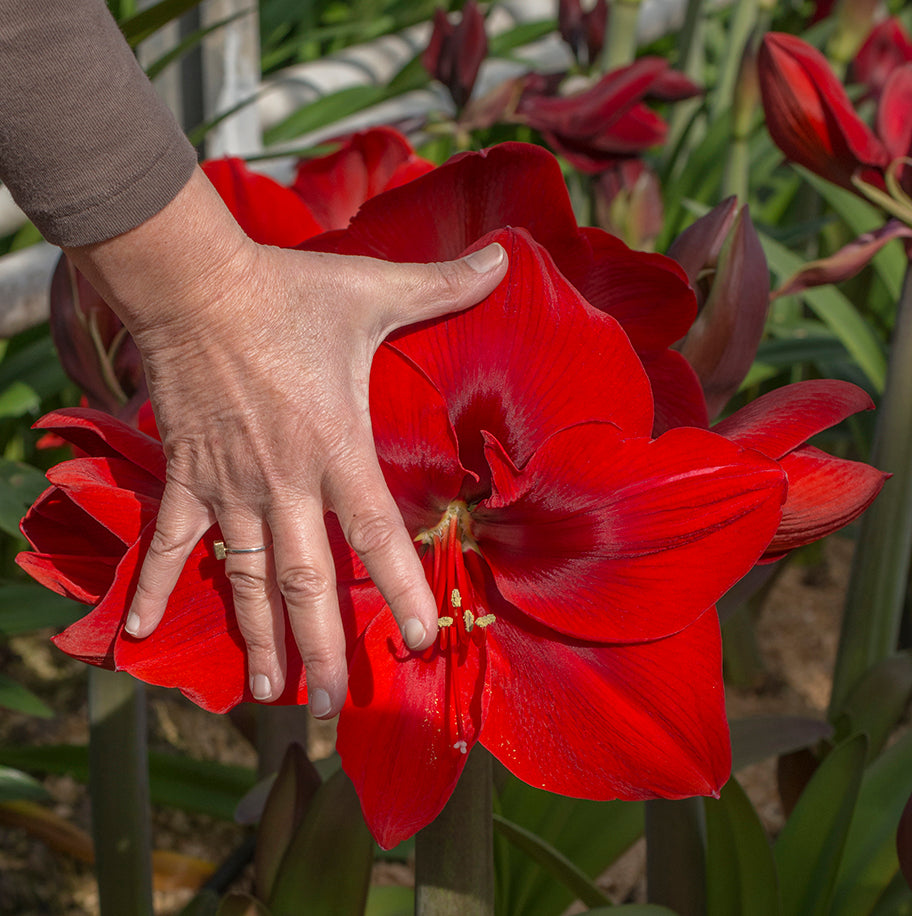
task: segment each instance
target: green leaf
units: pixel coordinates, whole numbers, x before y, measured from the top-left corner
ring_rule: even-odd
[[[68,386],[69,382],[61,366],[47,326],[47,324],[31,332],[41,335],[33,340],[28,340],[22,335],[15,340],[20,344],[6,353],[0,363],[0,392],[5,391],[15,384],[26,385],[42,399],[57,395]]]
[[[869,916],[912,916],[912,891],[902,874],[898,874],[886,889]]]
[[[42,785],[32,777],[21,771],[10,767],[0,766],[0,802],[25,800],[38,801],[48,801],[51,797]]]
[[[886,360],[883,348],[868,325],[850,301],[832,285],[803,290],[800,296],[842,343],[855,360],[877,392],[883,392],[886,374]],[[803,264],[802,259],[766,235],[761,235],[761,241],[767,257],[771,271],[782,280],[797,271]]]
[[[40,408],[41,399],[37,392],[29,385],[21,380],[17,380],[0,393],[0,417],[21,417],[30,413],[36,413]]]
[[[414,888],[397,885],[386,885],[384,886],[371,886],[365,910],[364,916],[413,916],[414,910]]]
[[[572,862],[552,846],[530,831],[497,814],[493,814],[496,831],[560,881],[566,887],[570,890],[573,896],[589,906],[596,906],[611,902],[609,897]]]
[[[20,684],[7,676],[0,674],[0,707],[19,712],[44,718],[51,718],[55,713],[41,700],[36,695]]]
[[[131,46],[135,47],[141,42],[169,23],[195,7],[199,6],[202,0],[159,0],[161,1],[132,16],[120,23],[121,30]]]
[[[346,774],[340,770],[319,788],[309,807],[307,813],[284,857],[268,902],[272,916],[300,916],[302,901],[307,900],[307,916],[362,916],[367,898],[374,852],[374,842],[364,822],[357,794]]]
[[[912,733],[907,732],[870,765],[863,780],[837,880],[832,916],[863,916],[872,912],[877,901],[898,873],[899,865],[896,853],[896,831],[901,812],[912,791]]]
[[[531,787],[508,774],[496,802],[498,813],[536,836],[568,859],[590,879],[596,878],[643,833],[643,804],[635,802],[599,802],[563,797]],[[552,874],[538,865],[535,860],[519,850],[497,831],[495,835],[495,864],[497,876],[497,909],[505,916],[552,916],[565,910],[574,899],[571,891]]]
[[[345,88],[317,99],[296,111],[280,122],[264,132],[264,142],[267,146],[290,140],[309,132],[325,126],[373,105],[387,97],[387,91],[382,87],[367,85],[357,85]]]
[[[513,49],[529,44],[554,32],[556,23],[554,19],[521,23],[511,29],[492,36],[489,42],[489,56],[503,56]]]
[[[152,751],[149,755],[150,769],[150,792],[153,803],[205,814],[231,821],[238,801],[255,783],[254,771],[245,768]],[[86,781],[88,774],[88,748],[83,745],[41,745],[43,746],[0,747],[0,764],[6,764],[28,771],[46,773],[65,773],[81,781]]]
[[[61,628],[73,623],[87,613],[88,608],[76,602],[58,595],[50,590],[36,584],[22,583],[0,584],[0,636],[10,636],[47,627]]]
[[[865,732],[868,737],[868,762],[878,756],[894,728],[903,716],[912,693],[912,652],[901,652],[886,658],[872,666],[852,689],[842,708],[841,715],[845,717],[845,725],[842,720],[838,723],[845,733]]]
[[[243,9],[204,28],[196,30],[182,39],[179,43],[149,65],[146,69],[146,74],[150,80],[154,79],[172,63],[178,60],[201,43],[206,36],[240,18],[249,15],[250,9]]]
[[[46,477],[42,472],[29,465],[0,457],[0,529],[15,537],[19,537],[19,522],[29,507],[48,486]]]
[[[822,762],[803,792],[775,844],[775,858],[779,876],[783,916],[824,916],[829,913],[837,875],[862,778],[867,741],[864,735],[856,735],[834,748]]]
[[[723,789],[719,800],[704,799],[707,835],[706,872],[707,888],[707,916],[777,916],[780,912],[776,866],[766,833],[752,805],[736,779],[731,778]]]

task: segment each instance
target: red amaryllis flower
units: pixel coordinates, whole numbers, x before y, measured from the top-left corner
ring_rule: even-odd
[[[399,186],[432,169],[433,164],[417,155],[404,137],[392,128],[378,127],[342,138],[340,148],[332,154],[300,161],[293,181],[289,188],[267,176],[250,170],[242,160],[235,158],[213,160],[203,163],[203,170],[246,233],[257,242],[282,247],[293,247],[324,231],[344,228],[363,202],[385,190]]]
[[[568,160],[575,168],[587,173],[599,173],[621,157],[633,156],[664,141],[667,130],[667,124],[642,102],[646,99],[678,100],[698,94],[701,90],[685,76],[670,70],[666,61],[657,57],[645,57],[605,75],[593,86],[582,92],[562,97],[541,94],[533,89],[534,81],[521,98],[517,107],[517,115],[523,122],[540,131],[549,145]]]
[[[656,434],[672,426],[708,426],[701,385],[687,361],[669,346],[686,334],[698,312],[693,292],[681,267],[662,255],[631,251],[624,243],[600,229],[578,227],[557,160],[540,146],[508,142],[485,151],[457,156],[427,175],[364,204],[345,232],[328,234],[307,243],[306,247],[348,254],[360,254],[401,262],[433,262],[454,258],[485,233],[507,226],[523,227],[549,252],[559,270],[591,304],[616,318],[629,336],[652,382],[656,408]]]
[[[861,47],[852,63],[851,71],[854,80],[865,85],[870,96],[879,98],[888,79],[894,70],[906,63],[912,62],[912,40],[897,17],[889,17],[874,27]]]
[[[768,129],[774,141],[790,159],[837,184],[854,190],[852,179],[857,175],[882,187],[884,183],[879,173],[889,162],[888,153],[881,142],[856,113],[843,87],[821,53],[795,36],[779,33],[768,33],[764,38],[758,57],[759,80]]]
[[[473,744],[479,741],[520,778],[553,791],[595,798],[676,797],[716,793],[729,774],[730,759],[721,685],[719,631],[712,605],[759,557],[778,527],[785,480],[777,463],[703,429],[676,429],[653,441],[651,387],[619,323],[589,305],[555,268],[547,252],[521,230],[502,230],[477,242],[500,241],[510,254],[509,276],[484,303],[466,312],[401,334],[377,353],[371,379],[371,415],[380,464],[419,550],[440,607],[440,638],[420,655],[407,651],[380,596],[351,552],[336,539],[337,573],[350,653],[350,696],[340,718],[338,747],[375,837],[390,847],[431,820],[447,801]],[[60,648],[90,662],[122,668],[145,680],[179,687],[204,707],[221,711],[248,697],[242,650],[230,607],[230,589],[222,566],[211,553],[214,528],[193,552],[155,634],[141,641],[125,635],[122,626],[164,475],[160,444],[103,416],[70,410],[42,423],[97,456],[66,463],[51,473],[53,485],[28,515],[22,529],[45,560],[23,562],[52,586],[95,600],[107,588],[99,607],[56,639]],[[62,542],[60,531],[88,517],[111,560],[102,572],[90,570],[93,552],[78,527]],[[301,702],[306,697],[298,652],[289,644],[290,676],[283,702]]]
[[[439,8],[435,10],[433,29],[429,45],[422,54],[421,61],[427,71],[447,88],[459,112],[464,108],[470,97],[481,65],[487,55],[488,46],[483,14],[475,0],[467,0],[458,21],[452,23],[445,10]]]

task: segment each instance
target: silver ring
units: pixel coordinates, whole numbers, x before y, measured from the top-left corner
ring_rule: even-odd
[[[270,548],[272,543],[248,548],[230,548],[222,541],[219,540],[214,542],[213,546],[216,559],[221,560],[225,560],[228,554],[250,554],[264,552]]]

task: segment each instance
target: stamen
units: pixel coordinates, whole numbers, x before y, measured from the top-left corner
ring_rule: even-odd
[[[475,624],[483,628],[486,627],[495,622],[496,618],[494,614],[485,614],[487,615],[480,616],[475,620]]]
[[[459,750],[463,754],[467,754],[467,742],[463,740],[458,740],[453,746],[453,748]]]
[[[458,588],[453,588],[451,594],[450,600],[451,606],[455,609],[460,608],[462,603],[462,599],[460,591]]]
[[[463,616],[464,624],[466,632],[469,633],[472,631],[475,621],[473,613],[470,609],[466,609]]]
[[[438,617],[438,623],[439,627],[448,627],[454,625],[454,618],[449,616]]]

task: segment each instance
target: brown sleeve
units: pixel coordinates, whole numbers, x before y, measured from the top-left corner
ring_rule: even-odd
[[[197,161],[195,152],[141,70],[103,0],[0,0],[0,179],[9,186],[15,200],[49,241],[62,246],[76,246],[106,240],[137,226],[162,209],[188,181]]]

